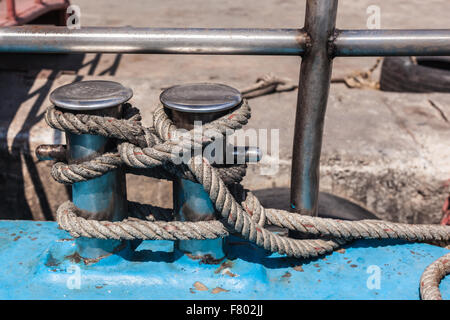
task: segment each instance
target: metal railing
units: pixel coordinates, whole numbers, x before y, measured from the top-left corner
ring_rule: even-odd
[[[450,55],[450,30],[338,30],[335,26],[338,0],[307,0],[305,25],[303,29],[192,29],[158,28],[107,28],[89,27],[76,30],[70,30],[64,27],[30,26],[0,28],[0,52],[45,53],[79,53],[84,52],[127,53],[190,54],[272,55],[293,55],[302,56],[292,159],[291,188],[291,206],[294,211],[311,215],[317,215],[319,180],[319,165],[325,112],[328,98],[333,58],[340,56],[357,56],[426,55],[439,56]]]

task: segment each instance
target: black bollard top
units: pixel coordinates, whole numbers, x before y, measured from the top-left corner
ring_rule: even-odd
[[[236,89],[226,85],[211,83],[201,83],[197,84],[188,84],[173,86],[163,91],[160,96],[160,101],[165,107],[179,112],[196,113],[209,113],[222,112],[235,107],[241,103],[242,99],[241,93]]]
[[[65,109],[82,111],[91,110],[98,110],[117,106],[129,100],[133,95],[133,91],[129,88],[123,86],[119,83],[111,81],[93,80],[95,81],[82,81],[69,84],[60,87],[54,90],[50,95],[50,101],[58,107]]]

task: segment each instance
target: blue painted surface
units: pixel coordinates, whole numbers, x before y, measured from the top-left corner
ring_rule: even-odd
[[[206,264],[199,260],[194,260],[174,249],[171,241],[145,241],[140,244],[133,242],[119,253],[102,259],[98,263],[87,264],[77,259],[75,242],[66,231],[58,230],[55,222],[11,221],[0,221],[0,299],[419,299],[419,277],[428,264],[450,251],[443,248],[429,245],[391,241],[362,240],[345,247],[345,253],[336,252],[315,260],[303,260],[288,258],[269,253],[236,237],[228,237],[228,258],[217,264]],[[381,269],[381,289],[367,289],[368,268],[373,264]],[[440,286],[444,299],[450,299],[450,278],[446,277]],[[69,289],[71,283],[78,270],[80,277],[80,289]],[[208,290],[202,291],[195,288],[195,282],[202,283]]]

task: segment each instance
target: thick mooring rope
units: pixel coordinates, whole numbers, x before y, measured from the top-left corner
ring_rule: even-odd
[[[450,273],[450,252],[434,262],[428,266],[422,275],[420,281],[420,292],[422,300],[443,300],[439,289],[439,283],[446,275]]]
[[[126,104],[124,119],[120,120],[108,117],[68,113],[50,106],[46,113],[46,121],[53,128],[76,134],[95,134],[118,139],[118,152],[107,153],[88,161],[76,164],[55,163],[51,175],[60,183],[70,183],[84,181],[98,177],[123,165],[129,167],[128,171],[145,170],[145,175],[158,178],[171,179],[177,176],[201,183],[215,206],[220,221],[182,222],[174,221],[170,210],[129,202],[129,218],[119,222],[88,220],[82,217],[78,209],[70,202],[63,203],[57,210],[57,221],[61,227],[75,237],[86,237],[106,239],[182,240],[195,239],[211,239],[235,233],[269,251],[299,258],[308,258],[332,252],[348,241],[356,239],[401,239],[409,241],[426,242],[440,241],[445,243],[450,241],[450,227],[439,225],[410,225],[376,220],[346,221],[305,216],[278,210],[264,208],[253,194],[236,186],[245,174],[245,166],[234,166],[227,168],[216,168],[200,155],[193,156],[187,163],[178,164],[174,163],[174,156],[192,148],[201,148],[246,124],[250,116],[250,109],[246,100],[230,113],[204,126],[200,136],[191,131],[180,140],[181,134],[161,105],[155,112],[153,127],[147,128],[142,126],[139,111]],[[450,262],[443,257],[426,269],[420,285],[423,298],[440,298],[438,283],[448,270]],[[301,232],[303,236],[313,239],[297,239],[281,236],[264,228],[269,224]]]

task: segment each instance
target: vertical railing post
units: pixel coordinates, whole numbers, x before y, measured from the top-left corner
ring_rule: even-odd
[[[318,205],[319,173],[320,156],[325,113],[329,91],[332,68],[332,59],[328,48],[330,39],[334,34],[338,0],[307,0],[305,24],[305,30],[309,38],[309,44],[302,59],[300,75],[292,159],[291,184],[291,207],[293,211],[308,215],[317,215]]]

